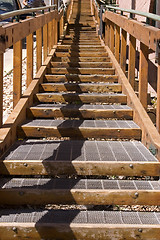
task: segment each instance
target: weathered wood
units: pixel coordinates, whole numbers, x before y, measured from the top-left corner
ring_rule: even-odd
[[[20,100],[22,92],[22,41],[19,41],[13,45],[13,107],[15,107],[19,100]]]
[[[157,101],[156,116],[156,126],[159,133],[160,133],[160,52],[158,55],[158,64],[157,79]]]
[[[89,175],[93,175],[104,176],[108,175],[119,176],[159,176],[160,172],[160,166],[159,162],[139,162],[135,161],[133,162],[127,161],[129,162],[119,161],[117,162],[113,161],[107,162],[109,161],[75,161],[77,160],[72,161],[68,160],[63,161],[39,160],[15,160],[10,160],[0,161],[0,173],[3,175],[9,175],[7,174],[14,175],[52,175],[50,176],[59,175],[64,175],[69,174],[84,175],[82,176]],[[133,168],[130,167],[130,164],[132,164]]]
[[[111,68],[50,68],[49,70],[48,68],[48,73],[55,74],[102,74],[111,75],[115,74],[115,69]]]
[[[43,63],[46,59],[48,54],[48,26],[46,23],[43,27]]]
[[[54,57],[52,61],[57,62],[72,62],[70,63],[79,62],[101,62],[105,63],[106,62],[110,62],[110,59],[107,57],[77,57],[79,56],[75,57],[71,57],[67,56],[65,58],[65,56],[63,57]]]
[[[121,67],[124,73],[125,73],[126,69],[126,54],[127,40],[127,33],[126,31],[122,29],[121,34],[121,50],[120,61]]]
[[[115,25],[115,57],[118,62],[119,62],[120,54],[120,27],[117,25]]]
[[[33,79],[33,61],[34,63],[33,58],[33,34],[29,34],[31,35],[27,36],[27,79],[26,84],[27,82],[27,88]]]
[[[132,35],[128,36],[130,37],[129,48],[129,60],[128,75],[128,79],[130,83],[134,90],[135,76],[135,71],[136,55],[136,40]]]
[[[51,62],[51,67],[58,68],[70,68],[68,67],[72,68],[74,67],[77,68],[81,68],[79,67],[84,68],[112,68],[112,63],[110,62],[81,62],[76,61],[72,62]]]
[[[148,84],[148,47],[142,43],[140,43],[140,54],[139,71],[139,97],[140,101],[145,109],[147,109],[147,100]]]
[[[105,25],[105,43],[108,47],[110,43],[110,27],[109,22],[110,21],[106,20]]]
[[[114,34],[114,24],[115,23],[111,22],[110,27],[110,48],[113,53],[114,53],[115,37]]]
[[[37,60],[37,66],[36,64],[37,71],[37,73],[40,68],[42,64],[42,28],[41,28],[36,31],[36,35],[37,49],[37,56],[36,54]]]
[[[2,53],[0,53],[0,127],[2,126],[3,122],[3,72],[4,58],[4,54]]]
[[[82,108],[77,109],[70,107],[67,104],[67,107],[58,108],[54,107],[56,108],[35,107],[31,107],[31,108],[27,110],[27,116],[30,118],[53,118],[70,117],[74,118],[73,117],[77,118],[78,117],[81,119],[106,119],[110,118],[119,119],[132,119],[133,117],[133,111],[130,109],[105,109],[81,109]]]
[[[53,29],[52,22],[51,20],[48,24],[48,51],[50,52],[52,48],[52,31]]]
[[[37,92],[36,97],[40,102],[59,102],[64,103],[68,102],[73,103],[73,102],[86,103],[96,103],[100,102],[107,103],[117,103],[126,104],[127,99],[125,95],[119,94],[99,94],[78,94],[70,93],[66,94],[60,93],[53,94],[55,93],[48,93],[44,94],[42,93],[38,93]]]

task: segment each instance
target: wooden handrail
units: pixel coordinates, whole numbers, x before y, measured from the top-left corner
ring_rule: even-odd
[[[64,13],[64,5],[60,7],[59,11],[55,10],[55,5],[50,6],[20,10],[7,13],[0,15],[0,19],[4,19],[15,16],[19,15],[38,11],[43,10],[50,9],[50,11],[45,12],[36,16],[25,19],[18,22],[9,23],[4,25],[0,27],[0,127],[3,127],[3,70],[4,54],[6,49],[13,46],[13,107],[15,107],[19,101],[22,96],[22,42],[26,37],[26,51],[27,55],[26,78],[26,85],[28,88],[33,79],[33,74],[34,64],[36,64],[36,72],[38,72],[43,65],[51,51],[54,45],[56,45],[59,37],[63,36],[64,19],[64,15],[69,16],[68,11],[71,11],[68,4],[66,8]],[[33,52],[34,50],[33,43],[36,35],[36,57],[37,61],[34,61],[34,56]],[[43,60],[42,57],[42,51],[43,53]],[[59,36],[58,31],[60,34]]]

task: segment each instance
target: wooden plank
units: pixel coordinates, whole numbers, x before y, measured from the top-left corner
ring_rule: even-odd
[[[15,107],[19,100],[20,100],[22,92],[22,41],[19,41],[13,45],[13,107]]]
[[[37,73],[42,64],[42,28],[40,28],[36,31],[36,35],[37,49],[37,56],[36,54],[37,60],[37,66],[36,64],[37,71]]]
[[[138,128],[111,128],[107,128],[87,127],[66,127],[68,128],[61,126],[55,127],[47,126],[49,127],[37,126],[39,127],[33,126],[26,126],[22,125],[21,127],[18,127],[18,131],[17,133],[19,138],[32,137],[38,138],[51,137],[57,137],[59,138],[64,137],[84,139],[89,138],[98,138],[103,139],[101,138],[110,139],[131,139],[140,140],[141,138],[141,130]]]
[[[73,103],[73,102],[86,103],[102,103],[100,102],[107,103],[117,103],[126,104],[127,99],[125,95],[117,94],[111,94],[113,95],[107,94],[102,94],[104,95],[96,94],[82,94],[84,95],[71,93],[61,94],[48,93],[43,94],[39,93],[35,95],[39,102],[51,102],[49,103],[58,102],[64,103],[68,102]]]
[[[109,22],[110,21],[106,20],[105,25],[105,43],[108,47],[110,43],[110,27]]]
[[[134,90],[135,78],[135,71],[136,55],[136,40],[131,34],[129,37],[129,59],[128,74],[128,79],[130,83]]]
[[[33,57],[33,35],[32,33],[28,36],[27,37],[27,41],[26,39],[27,43],[27,79],[26,84],[27,82],[27,88],[33,79],[33,62],[34,64]]]
[[[48,51],[50,52],[52,48],[52,33],[53,27],[52,26],[52,22],[51,20],[48,24]]]
[[[103,69],[99,68],[50,68],[49,70],[48,68],[48,73],[55,74],[102,74],[111,75],[115,74],[115,69],[111,68],[101,68]]]
[[[63,109],[54,107],[56,108],[31,107],[31,108],[27,110],[27,116],[30,118],[53,118],[70,117],[74,118],[73,117],[77,118],[78,117],[81,119],[106,119],[110,118],[119,119],[132,119],[133,117],[133,111],[130,109],[116,109],[112,110],[104,109],[78,109],[72,108],[66,107],[68,108],[63,107]]]
[[[64,63],[60,62],[51,62],[51,67],[58,68],[67,68],[72,67],[70,68],[74,67],[91,68],[112,68],[112,63],[110,62],[79,62],[73,61],[75,62],[68,62]]]
[[[57,62],[69,62],[71,61],[72,63],[77,62],[93,62],[91,63],[97,62],[101,62],[105,63],[106,62],[110,62],[110,59],[107,57],[61,57],[57,58],[59,57],[54,57],[52,60],[52,61]]]
[[[114,24],[115,23],[111,22],[110,27],[110,48],[113,53],[114,53],[115,37],[114,39]]]
[[[52,47],[56,44],[55,33],[55,21],[57,20],[53,19],[52,22]]]
[[[55,31],[55,44],[57,44],[58,40],[58,24],[57,19],[55,19],[55,23],[54,27]]]
[[[120,27],[117,25],[115,25],[115,57],[118,62],[119,62],[120,58],[119,60],[120,56]]]
[[[142,43],[140,43],[140,54],[139,71],[139,97],[140,101],[145,109],[147,109],[147,100],[148,84],[148,51],[148,47]]]
[[[48,54],[48,27],[46,23],[43,27],[43,63],[46,59]]]
[[[72,189],[60,188],[52,189],[47,187],[43,189],[32,186],[28,188],[24,188],[23,186],[20,188],[16,187],[12,188],[8,188],[0,189],[0,196],[1,194],[0,203],[2,205],[6,204],[9,205],[24,205],[29,204],[33,205],[56,204],[65,204],[96,205],[124,205],[122,204],[129,205],[160,205],[160,190],[132,190],[128,189],[124,190],[112,189],[108,190],[108,189],[103,190],[101,189]]]
[[[121,48],[120,61],[121,67],[124,73],[125,73],[126,69],[126,54],[127,40],[127,33],[126,31],[122,29],[121,34]]]
[[[160,52],[158,55],[158,64],[157,79],[157,100],[156,115],[156,126],[159,133],[160,133]]]
[[[0,53],[0,127],[2,126],[3,122],[3,73],[4,59],[4,54],[2,53]]]
[[[49,176],[60,175],[73,174],[85,176],[88,175],[93,175],[104,176],[108,175],[119,176],[160,176],[160,166],[159,162],[141,162],[133,161],[135,162],[127,161],[129,162],[119,161],[115,162],[115,161],[77,161],[78,160],[70,161],[66,161],[36,160],[10,160],[0,161],[0,173],[3,175],[27,175],[51,175]],[[130,166],[134,166],[131,168]]]

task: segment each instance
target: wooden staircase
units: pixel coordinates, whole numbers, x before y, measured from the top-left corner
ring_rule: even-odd
[[[160,235],[160,212],[135,211],[127,210],[126,205],[160,205],[160,182],[157,177],[160,173],[160,165],[158,161],[144,146],[141,142],[141,129],[132,121],[134,112],[127,104],[127,97],[122,92],[122,86],[118,82],[118,77],[107,54],[98,37],[91,12],[89,0],[74,0],[73,10],[68,27],[67,35],[59,42],[43,82],[40,86],[39,92],[35,97],[35,103],[27,112],[27,121],[17,128],[18,141],[5,153],[0,163],[0,174],[2,175],[0,183],[0,239],[21,239],[90,240],[126,240],[138,239],[149,240],[158,240]],[[121,205],[125,206],[123,212]]]

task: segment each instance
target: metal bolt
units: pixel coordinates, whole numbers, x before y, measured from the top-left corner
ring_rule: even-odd
[[[14,227],[11,229],[15,232],[17,232],[17,228],[15,227]]]
[[[26,163],[24,163],[24,166],[27,167],[29,165]]]
[[[139,193],[137,191],[135,194],[135,197],[138,197],[139,195]]]
[[[116,112],[114,109],[113,113],[115,114]]]
[[[130,164],[129,167],[133,169],[133,164]]]
[[[120,132],[119,128],[118,131],[119,132]]]
[[[139,232],[142,232],[142,229],[138,229]]]
[[[37,128],[37,131],[40,131],[40,128]]]

